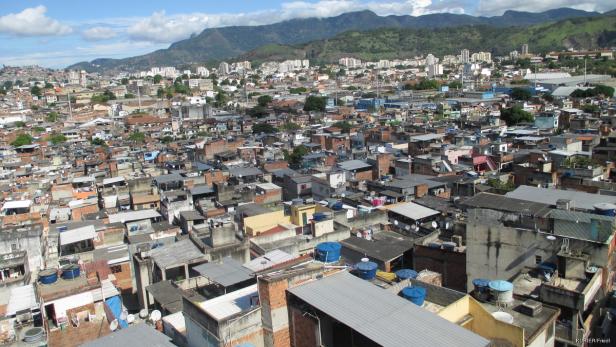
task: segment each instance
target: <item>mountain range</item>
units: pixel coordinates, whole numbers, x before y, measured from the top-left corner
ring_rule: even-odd
[[[200,34],[171,44],[169,48],[155,51],[144,55],[120,59],[103,58],[71,65],[68,69],[83,69],[90,72],[117,69],[134,70],[157,66],[200,64],[234,58],[267,45],[297,45],[330,38],[348,31],[367,31],[386,28],[401,29],[432,29],[476,26],[497,27],[499,31],[512,27],[523,27],[574,18],[587,17],[601,17],[601,13],[564,8],[537,13],[514,11],[506,11],[502,16],[486,17],[478,17],[461,14],[440,13],[418,16],[400,15],[380,16],[370,11],[362,11],[346,13],[335,17],[294,19],[268,25],[250,26],[234,26],[204,29]]]
[[[426,29],[384,28],[365,32],[355,31],[344,32],[334,37],[298,45],[289,45],[269,44],[239,56],[238,60],[249,60],[256,63],[269,60],[303,59],[307,58],[317,64],[335,62],[340,58],[349,56],[369,61],[385,59],[408,58],[428,53],[440,56],[459,53],[463,49],[468,49],[472,52],[483,51],[490,52],[494,55],[505,55],[514,50],[520,51],[523,44],[529,44],[530,51],[536,53],[572,49],[593,49],[616,46],[616,16],[601,16],[600,17],[576,18],[526,27],[509,27],[496,29],[492,27],[483,25]]]

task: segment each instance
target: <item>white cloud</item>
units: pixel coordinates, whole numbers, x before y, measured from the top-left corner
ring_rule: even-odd
[[[81,33],[84,39],[93,41],[100,40],[105,40],[110,39],[117,36],[117,32],[113,29],[109,27],[100,26],[96,26],[85,30]]]
[[[5,33],[17,36],[46,36],[65,35],[73,32],[71,27],[60,22],[45,15],[47,8],[43,5],[31,8],[27,8],[18,13],[11,13],[0,17],[0,33]]]
[[[614,9],[615,5],[613,0],[544,0],[540,1],[534,0],[480,0],[477,9],[478,14],[483,15],[501,15],[507,10],[513,10],[533,12],[540,12],[552,9],[565,7],[588,11],[595,11],[602,12]]]
[[[169,43],[187,38],[192,34],[196,34],[207,28],[237,25],[258,25],[274,23],[295,18],[322,17],[329,17],[339,15],[343,13],[362,10],[370,10],[380,15],[387,15],[392,14],[417,16],[430,13],[441,12],[464,13],[463,9],[458,5],[448,7],[441,2],[435,5],[429,0],[381,1],[372,1],[368,2],[357,0],[322,0],[315,3],[304,1],[296,1],[283,3],[280,8],[246,13],[229,13],[215,14],[199,13],[168,15],[163,11],[153,13],[150,17],[141,19],[127,29],[128,34],[132,39],[137,40],[165,43]]]

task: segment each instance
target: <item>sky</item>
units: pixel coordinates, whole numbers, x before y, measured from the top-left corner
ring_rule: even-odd
[[[121,58],[143,54],[167,47],[172,43],[189,37],[207,28],[235,25],[253,25],[268,24],[295,18],[335,16],[347,12],[369,9],[380,15],[419,15],[441,12],[488,16],[500,15],[507,10],[538,12],[555,8],[568,7],[590,11],[606,12],[616,7],[613,0],[385,0],[301,0],[294,1],[276,0],[150,0],[146,1],[124,0],[87,1],[81,0],[0,0],[0,65],[30,65],[35,64],[47,67],[63,68],[73,63],[101,58]]]

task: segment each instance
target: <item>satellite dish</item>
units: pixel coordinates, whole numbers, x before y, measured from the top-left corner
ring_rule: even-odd
[[[445,224],[445,229],[449,230],[450,228],[450,224],[451,223],[447,222]]]
[[[548,235],[547,237],[546,235],[546,239],[547,239],[551,241],[557,240],[556,239],[556,237],[552,235]]]
[[[408,224],[405,228],[407,231],[411,229],[411,228]]]
[[[120,319],[125,320],[126,320],[128,315],[128,311],[124,310],[124,312],[123,310],[120,316]]]
[[[145,319],[148,315],[148,309],[144,308],[145,309],[140,310],[139,315],[140,318]]]
[[[438,223],[435,221],[434,220],[431,224],[434,229],[438,228]]]
[[[132,314],[128,314],[126,319],[127,323],[132,324],[135,320],[135,316]]]
[[[396,225],[398,225],[398,221],[396,220],[394,220],[394,225],[398,226]]]
[[[416,225],[412,225],[411,227],[413,230],[417,230],[418,227]]]
[[[118,328],[119,324],[117,319],[115,319],[110,323],[109,327],[111,331],[116,331]]]
[[[150,319],[154,322],[159,321],[161,319],[162,315],[160,311],[158,310],[154,310],[150,315]]]

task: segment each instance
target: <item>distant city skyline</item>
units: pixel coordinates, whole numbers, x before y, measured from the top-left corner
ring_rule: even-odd
[[[527,0],[430,0],[396,1],[329,0],[313,1],[286,1],[278,0],[256,1],[239,0],[226,2],[189,0],[174,1],[172,7],[168,1],[154,0],[141,3],[112,0],[94,5],[90,2],[73,0],[61,1],[57,0],[39,1],[26,0],[11,2],[5,1],[0,8],[0,39],[3,43],[0,49],[0,64],[11,65],[25,65],[36,64],[48,67],[64,67],[76,62],[98,58],[120,58],[142,54],[168,47],[170,43],[187,38],[207,28],[234,25],[254,25],[267,24],[295,18],[318,17],[328,17],[359,10],[371,10],[380,15],[420,15],[443,12],[489,16],[500,15],[507,10],[515,10],[537,12],[563,7],[602,12],[612,9],[615,5],[610,0],[554,0],[538,2]]]

